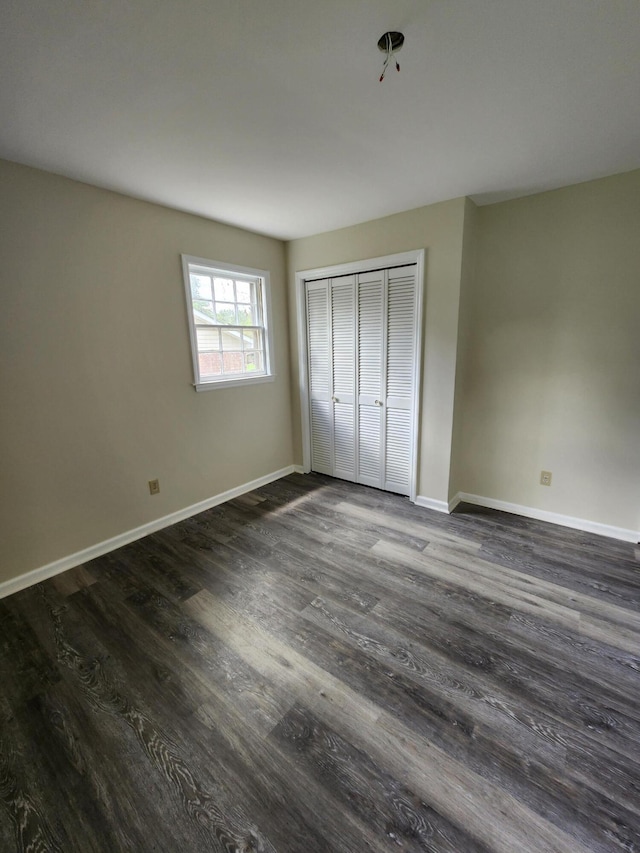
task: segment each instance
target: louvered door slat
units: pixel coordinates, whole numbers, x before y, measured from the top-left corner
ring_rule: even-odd
[[[328,333],[329,323],[328,282],[313,282],[313,287],[309,286],[307,292],[307,331],[309,346],[309,382],[311,395],[321,394],[326,395],[327,401],[329,396],[330,339]]]
[[[332,432],[330,403],[325,401],[311,400],[312,462],[313,471],[333,475],[332,454]]]
[[[378,396],[381,391],[382,360],[383,348],[383,283],[380,275],[376,281],[360,281],[358,294],[359,360],[359,393]]]
[[[329,285],[328,280],[307,283],[307,323],[311,442],[311,464],[314,471],[331,475],[333,471],[333,437],[332,408],[330,400],[331,359],[331,343],[329,331]]]
[[[354,481],[356,473],[356,446],[354,404],[355,376],[355,276],[346,276],[332,280],[330,289],[331,301],[332,360],[333,380],[332,394],[333,398],[334,452],[334,476]]]
[[[368,406],[361,406],[359,411],[358,450],[358,482],[367,485],[378,487],[380,486],[382,448],[381,443],[380,414],[378,409]]]
[[[390,270],[388,280],[387,319],[386,396],[386,432],[384,462],[384,486],[387,490],[409,495],[411,486],[412,416],[414,373],[416,290],[415,266],[407,269]]]
[[[383,394],[384,314],[384,272],[360,274],[358,284],[358,462],[357,482],[382,488],[383,480],[382,410],[379,404]]]
[[[410,447],[411,425],[411,414],[410,410],[392,409],[388,408],[386,418],[385,489],[403,494],[409,494],[410,486]]]

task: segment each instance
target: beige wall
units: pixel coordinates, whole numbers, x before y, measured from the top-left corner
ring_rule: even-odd
[[[471,363],[472,355],[471,349],[473,316],[472,311],[478,251],[479,209],[468,197],[465,204],[464,223],[458,328],[458,339],[456,371],[451,473],[449,487],[449,501],[459,492],[464,490],[465,476],[463,447],[466,433],[471,426],[465,422],[465,403],[468,393],[467,382],[469,378],[469,371],[465,368]]]
[[[295,311],[295,272],[424,248],[426,248],[424,346],[420,428],[418,494],[439,501],[448,501],[450,470],[459,302],[465,199],[456,199],[331,232],[293,241],[288,244],[291,348],[292,353],[294,440],[296,463],[302,464],[302,452],[298,387],[297,334]]]
[[[293,463],[283,243],[0,160],[0,364],[0,501],[0,582]],[[271,270],[276,381],[262,385],[198,393],[194,391],[180,257],[181,253]],[[147,480],[160,478],[161,495],[148,495]]]
[[[633,530],[640,530],[640,170],[555,191],[479,209],[479,247],[476,277],[470,296],[464,363],[463,402],[458,401],[464,425],[456,443],[460,471],[455,484],[467,492]],[[539,486],[540,469],[553,471],[552,487]]]
[[[424,343],[418,494],[445,502],[458,490],[624,528],[640,529],[640,171],[479,209],[468,200],[458,199],[288,243],[289,316],[288,329],[285,248],[281,242],[0,160],[0,397],[0,581],[6,580],[293,463],[302,463],[295,305],[295,271],[426,248]],[[179,253],[271,270],[276,382],[197,394],[193,389],[188,335]],[[541,468],[554,472],[551,489],[537,484]],[[148,496],[147,479],[160,478],[161,495]]]

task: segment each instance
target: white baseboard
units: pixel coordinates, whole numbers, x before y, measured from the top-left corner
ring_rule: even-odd
[[[15,578],[0,583],[0,599],[5,597],[112,551],[164,528],[281,478],[297,470],[297,466],[291,465],[197,503],[155,520],[43,566],[27,572]]]
[[[617,527],[535,508],[477,495],[462,492],[458,492],[450,503],[454,508],[461,502],[469,503],[555,524],[630,542],[638,542],[640,538],[640,531]]]
[[[303,466],[299,465],[293,465],[292,468],[293,468],[293,472],[300,474],[306,474],[311,472]]]
[[[419,506],[441,512],[446,513],[450,512],[449,506],[446,501],[442,501],[426,497],[427,496],[417,495],[414,503]]]
[[[448,503],[448,512],[451,514],[455,509],[461,501],[460,494],[461,493],[457,493]]]

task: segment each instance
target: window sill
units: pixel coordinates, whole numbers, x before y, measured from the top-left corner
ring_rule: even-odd
[[[218,380],[204,383],[195,384],[194,387],[197,392],[206,391],[232,387],[236,387],[260,384],[274,381],[276,375],[270,374],[268,375],[263,375],[247,378],[234,378]]]

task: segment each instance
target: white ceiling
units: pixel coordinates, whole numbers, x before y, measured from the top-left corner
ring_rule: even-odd
[[[481,204],[640,167],[640,2],[633,0],[98,0],[4,0],[0,28],[0,156],[285,239],[316,233],[462,195],[470,195]],[[384,60],[375,43],[389,28],[403,31],[407,41],[398,56],[402,72],[390,69],[383,83],[377,82]]]

